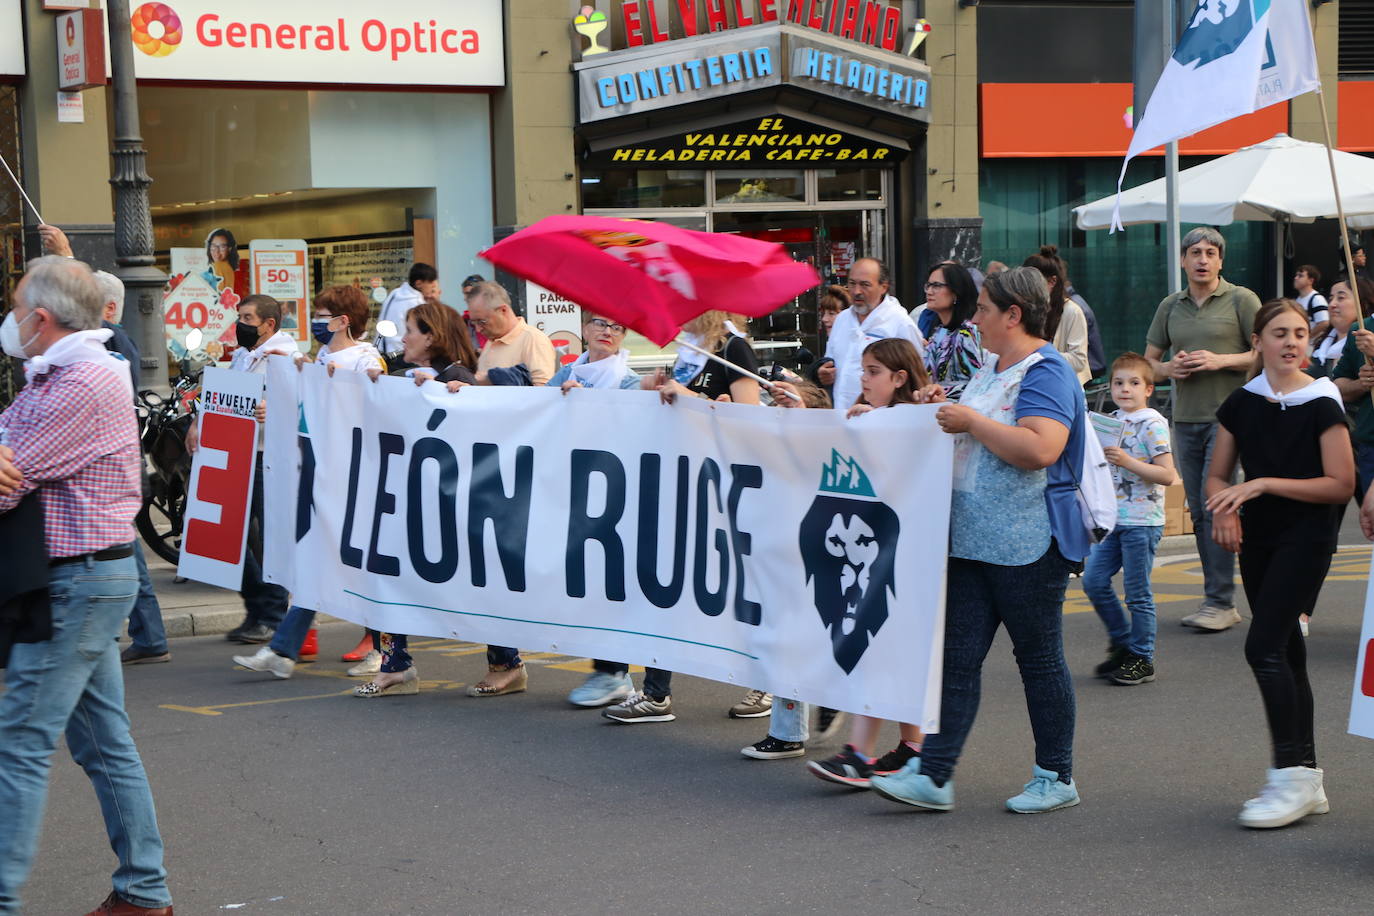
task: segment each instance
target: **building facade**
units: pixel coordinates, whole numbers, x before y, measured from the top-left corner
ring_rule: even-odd
[[[1132,0],[510,0],[394,0],[381,9],[362,0],[284,4],[260,0],[177,0],[134,5],[136,60],[158,257],[173,275],[204,269],[210,233],[228,228],[243,261],[255,242],[303,242],[302,284],[312,290],[340,281],[385,291],[398,284],[413,259],[434,262],[451,302],[463,277],[492,271],[477,253],[492,241],[550,214],[575,212],[647,219],[777,241],[829,280],[842,280],[855,257],[880,256],[892,266],[895,293],[909,307],[920,304],[927,267],[948,257],[981,267],[993,259],[1016,265],[1045,242],[1059,246],[1077,287],[1095,307],[1110,352],[1139,347],[1154,304],[1168,290],[1162,229],[1133,227],[1121,235],[1076,230],[1070,208],[1110,192],[1130,135]],[[78,93],[59,93],[59,64],[70,50],[56,10],[82,1],[0,0],[0,146],[46,219],[69,230],[79,254],[104,267],[113,263],[110,187],[111,107],[102,79]],[[1374,152],[1373,0],[1338,0],[1312,9],[1329,114],[1343,149]],[[1202,134],[1183,143],[1184,166],[1284,132],[1320,140],[1319,102],[1309,95]],[[1227,277],[1273,294],[1275,229],[1266,223],[1228,226]],[[760,344],[820,347],[812,293],[752,326]],[[32,224],[6,178],[0,191],[0,222],[9,279],[37,249]],[[1286,260],[1336,269],[1332,225],[1293,228]],[[564,338],[575,336],[575,321],[538,313],[540,291],[503,275],[517,303]],[[1132,163],[1128,186],[1162,173],[1158,155]],[[201,316],[168,312],[184,329]],[[239,295],[257,281],[241,267]]]

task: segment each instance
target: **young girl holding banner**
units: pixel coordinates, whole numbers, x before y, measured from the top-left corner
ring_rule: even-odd
[[[1251,380],[1225,400],[1217,412],[1219,425],[1206,486],[1214,541],[1238,556],[1242,580],[1253,618],[1245,646],[1246,658],[1257,680],[1271,734],[1273,765],[1258,796],[1244,803],[1238,821],[1251,829],[1279,827],[1330,810],[1315,757],[1312,694],[1306,671],[1305,643],[1299,628],[1299,617],[1312,612],[1336,547],[1339,508],[1352,496],[1356,471],[1340,393],[1330,379],[1312,379],[1301,371],[1307,355],[1309,323],[1305,310],[1290,299],[1267,302],[1256,315],[1251,341],[1258,355]],[[1230,482],[1238,459],[1247,479],[1233,486]]]
[[[910,341],[900,338],[887,338],[868,344],[861,357],[861,394],[857,402],[848,409],[847,417],[853,418],[876,409],[917,402],[916,392],[930,384],[923,358]],[[840,753],[826,760],[808,764],[809,771],[820,778],[853,787],[867,787],[873,773],[894,773],[919,752],[923,735],[917,725],[900,724],[901,741],[892,751],[875,760],[876,743],[883,720],[867,716],[856,716],[851,731],[850,741]],[[807,712],[804,704],[779,699],[774,702],[768,735],[763,740],[741,750],[744,756],[756,759],[772,759],[802,756]]]

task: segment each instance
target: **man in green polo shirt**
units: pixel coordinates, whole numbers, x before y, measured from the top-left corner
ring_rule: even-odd
[[[1254,292],[1231,284],[1220,277],[1226,241],[1214,228],[1196,228],[1182,239],[1182,259],[1188,282],[1187,288],[1162,300],[1147,334],[1144,354],[1155,368],[1156,381],[1172,380],[1174,388],[1174,457],[1182,477],[1204,574],[1205,596],[1197,612],[1183,618],[1183,625],[1215,631],[1228,629],[1241,619],[1234,606],[1234,556],[1212,540],[1210,514],[1205,509],[1204,486],[1217,426],[1216,410],[1235,389],[1243,385],[1253,360],[1251,334],[1260,303]],[[1164,362],[1165,352],[1172,350],[1172,358]]]

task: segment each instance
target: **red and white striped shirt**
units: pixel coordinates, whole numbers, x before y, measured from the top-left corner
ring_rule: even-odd
[[[0,513],[8,512],[28,493],[37,489],[44,512],[48,554],[53,558],[75,556],[130,542],[134,537],[132,522],[142,502],[138,424],[126,382],[98,363],[82,361],[32,376],[0,418],[5,444],[15,452],[13,462],[24,477],[21,486],[12,494],[0,496]]]

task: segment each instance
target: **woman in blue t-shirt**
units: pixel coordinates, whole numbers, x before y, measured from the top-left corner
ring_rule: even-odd
[[[1043,276],[1034,268],[1015,268],[987,278],[973,318],[990,357],[968,383],[958,404],[944,404],[936,417],[945,432],[956,434],[940,731],[928,737],[920,755],[895,774],[871,779],[871,788],[896,801],[944,811],[954,806],[952,772],[975,717],[980,697],[981,667],[1000,625],[1008,629],[1023,682],[1036,747],[1033,775],[1022,792],[1007,801],[1008,809],[1021,813],[1044,812],[1079,804],[1078,789],[1071,776],[1075,705],[1072,680],[1063,655],[1062,608],[1070,567],[1086,558],[1091,544],[1076,502],[1086,426],[1086,403],[1074,370],[1043,336],[1050,297]],[[927,400],[944,400],[943,391],[935,387]]]

